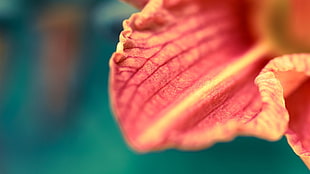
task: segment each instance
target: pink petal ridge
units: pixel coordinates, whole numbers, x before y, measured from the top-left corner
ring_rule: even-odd
[[[110,79],[110,88],[112,105],[116,118],[129,145],[138,151],[143,152],[173,147],[183,149],[199,149],[207,147],[218,141],[228,141],[238,135],[247,135],[254,136],[269,140],[278,140],[284,133],[293,149],[310,168],[310,113],[310,106],[309,54],[298,54],[279,57],[269,62],[261,72],[261,68],[267,63],[268,52],[267,45],[258,42],[251,33],[247,18],[243,15],[247,9],[247,4],[242,1],[229,0],[225,3],[214,1],[198,1],[177,0],[173,1],[157,0],[124,0],[143,10],[124,22],[124,30],[121,34],[118,46],[110,61],[111,70]]]
[[[273,93],[273,95],[281,94],[279,89],[283,89],[283,95],[285,98],[286,108],[288,109],[289,117],[289,122],[288,129],[286,132],[286,136],[290,145],[293,149],[296,154],[300,156],[300,157],[310,169],[310,127],[309,129],[310,121],[310,78],[309,80],[310,72],[310,54],[295,54],[291,55],[288,55],[276,58],[270,61],[262,71],[258,78],[264,78],[261,76],[270,76],[263,79],[267,81],[279,81],[270,87],[269,91]]]
[[[250,34],[246,25],[246,19],[239,9],[246,10],[246,5],[241,1],[230,0],[224,3],[212,1],[185,1],[179,4],[166,4],[162,1],[150,1],[141,13],[134,14],[129,20],[124,21],[124,30],[121,34],[117,50],[113,55],[110,62],[111,70],[110,84],[112,106],[116,117],[129,144],[138,151],[146,151],[174,147],[185,149],[199,149],[209,146],[218,141],[228,141],[238,134],[252,135],[271,140],[278,140],[286,129],[288,118],[281,95],[275,97],[270,94],[267,89],[270,83],[263,80],[257,80],[258,88],[254,83],[254,79],[268,59],[265,59],[267,50],[264,44],[257,44]]]

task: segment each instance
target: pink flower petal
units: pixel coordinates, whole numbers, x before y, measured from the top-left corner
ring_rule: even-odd
[[[284,93],[286,105],[289,113],[289,125],[288,130],[286,134],[288,140],[293,149],[304,161],[308,166],[310,168],[310,102],[310,78],[309,80],[310,72],[310,54],[297,54],[293,55],[290,55],[277,58],[269,62],[262,72],[260,76],[269,74],[270,77],[266,78],[266,81],[278,81],[281,83],[269,87],[271,87],[270,91],[276,91],[282,88],[284,89]],[[275,96],[277,92],[273,92]]]
[[[254,79],[266,62],[266,48],[256,42],[251,34],[246,13],[248,5],[242,1],[181,1],[176,3],[157,0],[149,2],[142,11],[124,22],[124,30],[121,34],[117,50],[113,55],[110,62],[111,70],[110,85],[112,105],[117,119],[129,144],[138,151],[146,151],[171,147],[176,147],[186,149],[195,149],[208,146],[217,141],[226,141],[232,139],[236,134],[253,135],[272,140],[279,139],[287,128],[288,116],[284,106],[282,95],[272,96],[267,87],[273,83],[263,80],[258,80],[258,88],[254,83]]]

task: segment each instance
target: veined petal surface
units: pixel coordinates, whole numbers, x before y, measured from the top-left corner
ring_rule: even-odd
[[[117,50],[113,55],[110,62],[111,69],[110,80],[110,88],[112,105],[115,115],[128,142],[133,148],[139,151],[157,150],[169,147],[175,147],[185,149],[196,149],[208,146],[218,141],[226,141],[232,139],[236,134],[252,135],[272,140],[279,139],[287,128],[288,118],[282,95],[272,97],[266,88],[272,84],[262,80],[257,81],[258,85],[254,84],[254,79],[267,62],[267,49],[265,44],[260,44],[252,34],[248,16],[246,12],[252,8],[250,1],[233,0],[221,1],[175,1],[153,0],[146,5],[141,12],[133,15],[123,23],[125,29],[121,34]],[[273,104],[267,101],[274,100]]]

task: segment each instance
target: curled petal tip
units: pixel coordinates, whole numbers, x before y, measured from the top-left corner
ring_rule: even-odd
[[[170,147],[175,147],[185,149],[196,149],[208,146],[218,141],[229,141],[238,133],[240,127],[243,123],[239,120],[242,114],[246,113],[251,117],[257,110],[255,105],[249,103],[258,93],[253,83],[254,78],[266,61],[264,55],[266,50],[260,46],[256,47],[256,42],[249,33],[249,28],[244,27],[244,16],[237,10],[243,7],[242,3],[227,4],[221,2],[185,1],[176,8],[170,9],[163,8],[163,1],[152,1],[139,13],[134,15],[124,23],[124,30],[121,34],[120,41],[117,51],[112,57],[110,62],[111,70],[110,81],[111,99],[116,117],[130,145],[139,151],[145,151]],[[242,103],[237,106],[232,103],[234,99]],[[146,29],[142,29],[136,25],[147,26]],[[255,112],[250,111],[251,106],[255,108]]]
[[[270,87],[271,95],[275,96],[277,94],[276,90],[282,90],[282,98],[285,99],[285,107],[287,108],[289,115],[289,121],[286,133],[285,134],[287,138],[289,143],[297,155],[298,155],[304,160],[309,168],[310,146],[310,111],[309,107],[310,103],[310,54],[292,54],[278,57],[270,61],[262,71],[262,76],[267,74],[270,76],[265,80],[272,81],[279,81]]]
[[[310,162],[310,112],[309,108],[310,102],[310,54],[296,54],[279,57],[270,61],[266,58],[270,51],[265,45],[260,45],[258,39],[253,37],[252,28],[247,23],[248,18],[239,12],[245,9],[242,1],[230,0],[228,4],[221,1],[192,1],[180,0],[170,1],[126,0],[142,10],[123,23],[124,29],[120,36],[120,41],[110,61],[111,72],[110,77],[110,86],[112,106],[115,112],[115,116],[129,145],[138,152],[145,152],[173,147],[181,149],[194,150],[207,147],[219,141],[228,141],[239,135],[250,135],[273,141],[279,139],[285,134],[294,151],[298,154],[308,167]]]

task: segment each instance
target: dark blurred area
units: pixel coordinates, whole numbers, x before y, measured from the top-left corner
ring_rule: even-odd
[[[122,29],[122,20],[129,17],[136,10],[128,5],[115,0],[0,0],[0,174],[81,174],[172,173],[260,173],[302,173],[308,170],[289,148],[284,139],[276,143],[271,143],[253,138],[240,138],[230,143],[221,143],[207,150],[195,152],[181,152],[174,149],[159,153],[137,154],[128,149],[113,118],[109,105],[108,88],[109,59],[117,44],[119,33]]]
[[[0,173],[45,173],[40,171],[38,163],[47,160],[42,158],[57,158],[52,155],[56,148],[62,148],[66,151],[67,146],[81,153],[87,153],[89,142],[85,142],[85,146],[77,147],[78,141],[82,141],[84,134],[82,126],[91,126],[89,131],[96,131],[91,129],[104,129],[114,123],[109,109],[108,96],[108,62],[118,40],[118,35],[122,28],[122,20],[128,17],[135,9],[117,1],[89,0],[0,0],[0,110]],[[102,140],[110,136],[103,135],[110,133],[98,131]],[[74,155],[82,155],[74,152],[68,152]],[[84,121],[94,122],[89,124],[84,124]],[[68,159],[68,167],[73,162]],[[60,154],[66,156],[65,152]]]

